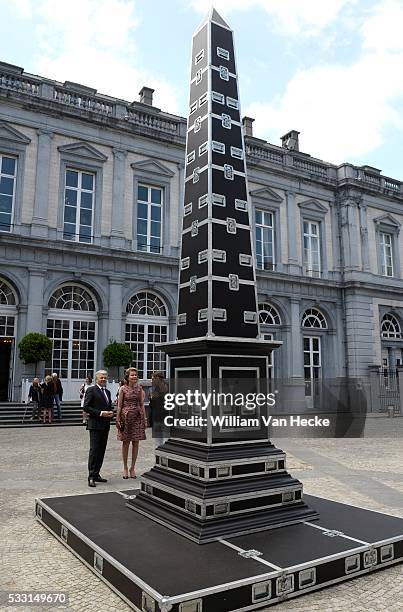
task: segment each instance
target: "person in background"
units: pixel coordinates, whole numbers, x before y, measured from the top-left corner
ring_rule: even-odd
[[[164,373],[160,371],[157,371],[152,373],[152,390],[150,396],[150,408],[152,424],[152,429],[154,441],[156,447],[164,443],[164,435],[163,437],[164,429],[164,397],[168,390],[168,386],[164,377]]]
[[[32,403],[32,411],[31,420],[39,419],[41,414],[39,414],[42,401],[42,392],[39,380],[38,378],[34,378],[30,387],[28,395],[28,403]]]
[[[63,393],[63,388],[60,380],[57,373],[52,373],[52,379],[54,395],[53,401],[56,406],[57,414],[57,419],[61,421],[61,405]]]
[[[124,379],[121,379],[118,384],[118,388],[116,394],[115,401],[117,407],[118,400],[120,389],[126,382]]]
[[[107,372],[104,370],[98,370],[95,375],[95,385],[89,386],[85,394],[83,408],[89,415],[87,425],[90,435],[90,445],[88,463],[88,487],[96,487],[96,483],[103,483],[108,481],[100,476],[100,471],[103,463],[110,427],[110,421],[113,416],[112,404],[110,391],[106,388],[107,380]]]
[[[80,387],[79,392],[81,404],[81,405],[82,410],[84,406],[84,402],[85,394],[87,390],[92,384],[92,378],[91,376],[87,376],[85,380]],[[82,423],[85,424],[87,423],[88,415],[83,409],[82,411]]]
[[[144,405],[144,392],[138,381],[138,373],[136,368],[131,367],[126,370],[124,378],[125,383],[119,390],[118,402],[116,419],[117,435],[117,439],[122,442],[123,478],[127,479],[129,476],[136,479],[135,466],[138,454],[139,444],[139,440],[145,440],[146,417]],[[128,458],[130,443],[132,443],[132,447],[131,466],[128,471]]]
[[[47,417],[50,424],[52,421],[53,409],[54,397],[54,393],[53,380],[51,375],[47,375],[41,385],[42,400],[43,416],[43,423],[47,423],[46,422]]]

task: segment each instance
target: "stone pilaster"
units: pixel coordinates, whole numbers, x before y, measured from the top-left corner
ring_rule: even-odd
[[[48,238],[48,228],[49,224],[48,215],[49,191],[49,181],[51,153],[51,143],[53,136],[52,132],[45,130],[37,129],[38,139],[37,159],[36,170],[35,193],[34,208],[31,227],[31,235],[37,237],[44,238]]]
[[[359,201],[355,198],[348,196],[340,200],[340,223],[341,237],[342,263],[345,271],[359,270],[360,266],[360,243],[358,211],[358,205]]]
[[[290,302],[291,310],[291,345],[293,349],[291,353],[290,375],[292,378],[297,377],[303,377],[303,356],[301,334],[300,305],[299,299],[292,298]]]
[[[112,248],[124,248],[125,244],[124,225],[125,227],[125,211],[124,207],[125,193],[125,161],[127,154],[127,150],[113,148],[114,160],[113,178],[112,193],[111,233],[110,242]]]
[[[122,342],[122,300],[123,284],[122,280],[111,277],[109,279],[109,310],[108,333],[107,342],[112,338],[118,342]]]
[[[42,326],[42,322],[44,291],[44,280],[45,274],[44,270],[39,270],[31,268],[29,269],[28,292],[27,321],[26,325],[27,333],[34,332],[44,333]]]
[[[367,214],[367,206],[363,204],[359,204],[359,209],[360,234],[361,240],[361,254],[362,270],[366,272],[370,272],[369,255],[368,233]]]
[[[301,266],[298,261],[297,244],[297,233],[299,230],[297,226],[297,208],[295,202],[295,193],[287,190],[286,195],[287,227],[288,233],[288,251],[287,256],[288,272],[291,274],[301,274]]]

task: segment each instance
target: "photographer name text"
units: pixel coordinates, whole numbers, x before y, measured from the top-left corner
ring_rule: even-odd
[[[255,428],[263,426],[282,427],[310,427],[314,428],[331,426],[329,418],[324,418],[314,415],[308,418],[297,415],[282,417],[275,417],[272,415],[262,415],[259,417],[242,417],[238,415],[209,415],[205,417],[197,415],[193,415],[188,417],[175,417],[171,414],[164,417],[164,425],[167,427],[183,427],[200,428],[207,427],[209,421],[213,427],[228,428]]]

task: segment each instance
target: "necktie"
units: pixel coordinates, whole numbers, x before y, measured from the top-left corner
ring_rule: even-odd
[[[104,397],[105,401],[109,404],[109,400],[107,395],[106,390],[103,386],[102,389],[102,390]]]

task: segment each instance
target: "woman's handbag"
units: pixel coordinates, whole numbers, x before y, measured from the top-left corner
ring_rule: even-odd
[[[125,421],[123,413],[121,413],[119,417],[120,418],[116,420],[116,425],[119,431],[122,432],[124,431],[125,425]]]

